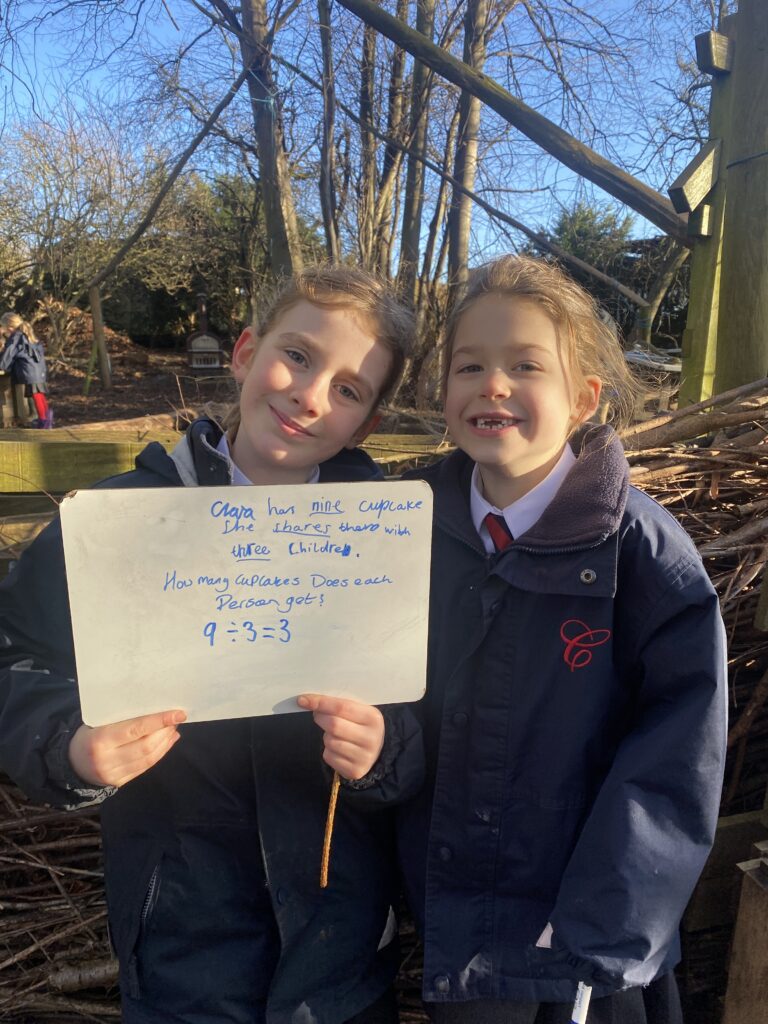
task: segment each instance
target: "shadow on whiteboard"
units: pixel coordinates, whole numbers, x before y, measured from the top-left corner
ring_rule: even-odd
[[[299,695],[298,693],[296,696],[282,700],[272,706],[272,714],[280,714],[294,712],[301,712],[307,710],[298,706],[297,699]]]

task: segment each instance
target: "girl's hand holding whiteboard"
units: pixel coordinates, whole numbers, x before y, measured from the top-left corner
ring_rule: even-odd
[[[71,739],[68,753],[71,766],[80,778],[91,785],[120,787],[150,768],[162,758],[181,736],[175,727],[185,721],[187,715],[181,710],[172,710],[143,716],[112,724],[93,727],[81,725]]]
[[[298,697],[299,707],[312,711],[315,722],[324,732],[324,748],[323,759],[333,769],[347,780],[356,780],[365,776],[377,761],[383,747],[385,730],[383,715],[377,707],[348,699],[309,694]]]

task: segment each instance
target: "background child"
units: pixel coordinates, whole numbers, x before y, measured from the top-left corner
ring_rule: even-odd
[[[446,329],[445,419],[459,450],[416,475],[429,481],[435,493],[429,680],[423,705],[428,779],[421,795],[402,810],[399,837],[401,866],[424,941],[423,995],[434,1021],[494,1024],[568,1024],[578,980],[593,986],[589,1024],[675,1024],[681,1011],[671,971],[679,957],[677,926],[714,836],[723,766],[726,718],[724,640],[716,595],[688,536],[659,505],[629,485],[628,464],[613,428],[587,423],[605,385],[615,406],[632,390],[621,351],[588,295],[554,266],[529,259],[508,256],[477,271]]]
[[[8,312],[0,316],[0,337],[5,338],[5,344],[0,355],[0,370],[10,373],[13,384],[23,384],[25,388],[25,396],[33,400],[38,417],[35,426],[49,430],[53,424],[53,414],[47,400],[47,371],[43,345],[36,337],[30,325],[17,314]]]
[[[0,765],[34,798],[70,807],[100,800],[110,932],[119,960],[125,1024],[303,1022],[376,1024],[397,1019],[390,988],[398,960],[392,916],[394,860],[389,815],[365,812],[365,793],[344,792],[337,813],[330,884],[323,892],[317,883],[330,780],[322,760],[352,780],[366,773],[381,752],[385,724],[380,710],[338,699],[325,704],[324,737],[306,714],[182,725],[184,712],[171,711],[99,728],[84,727],[80,716],[59,521],[54,522],[26,552],[0,592]],[[295,277],[280,294],[257,332],[244,331],[233,350],[232,369],[241,389],[238,411],[228,435],[209,419],[196,420],[170,456],[155,442],[141,452],[134,472],[104,482],[106,487],[208,486],[370,480],[381,475],[367,455],[354,447],[375,424],[377,406],[395,385],[411,335],[412,321],[379,280],[357,270],[314,267]],[[392,751],[421,743],[417,728],[410,733],[394,724],[389,740]]]

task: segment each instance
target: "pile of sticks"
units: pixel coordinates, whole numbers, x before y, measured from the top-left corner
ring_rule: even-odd
[[[32,806],[8,781],[0,778],[0,1021],[103,1021],[120,1019],[116,993],[117,967],[110,953],[106,930],[106,913],[100,857],[100,836],[97,815],[92,811],[68,812]]]
[[[730,711],[729,756],[722,808],[723,815],[762,808],[768,775],[768,586],[762,587],[768,550],[768,378],[625,431],[622,436],[631,468],[631,480],[668,509],[693,538],[719,596],[729,644]]]
[[[702,403],[632,428],[622,434],[630,463],[633,482],[660,501],[693,537],[719,595],[729,640],[731,723],[729,739],[730,753],[722,813],[730,814],[762,807],[768,771],[768,594],[761,589],[768,549],[768,379]],[[10,782],[0,778],[0,1021],[111,1021],[119,1018],[115,963],[109,951],[101,875],[98,825],[94,811],[70,813],[32,806]],[[408,954],[399,985],[406,1022],[424,1021],[418,998],[419,957],[409,925],[403,937]]]

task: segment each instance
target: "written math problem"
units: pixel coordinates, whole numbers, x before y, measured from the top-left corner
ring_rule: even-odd
[[[86,723],[96,725],[171,707],[184,707],[189,721],[297,711],[295,696],[308,690],[350,697],[373,704],[419,699],[425,673],[432,502],[430,489],[422,482],[331,485],[77,492],[62,503],[62,520],[81,701]],[[124,653],[119,660],[104,654],[117,649]]]

